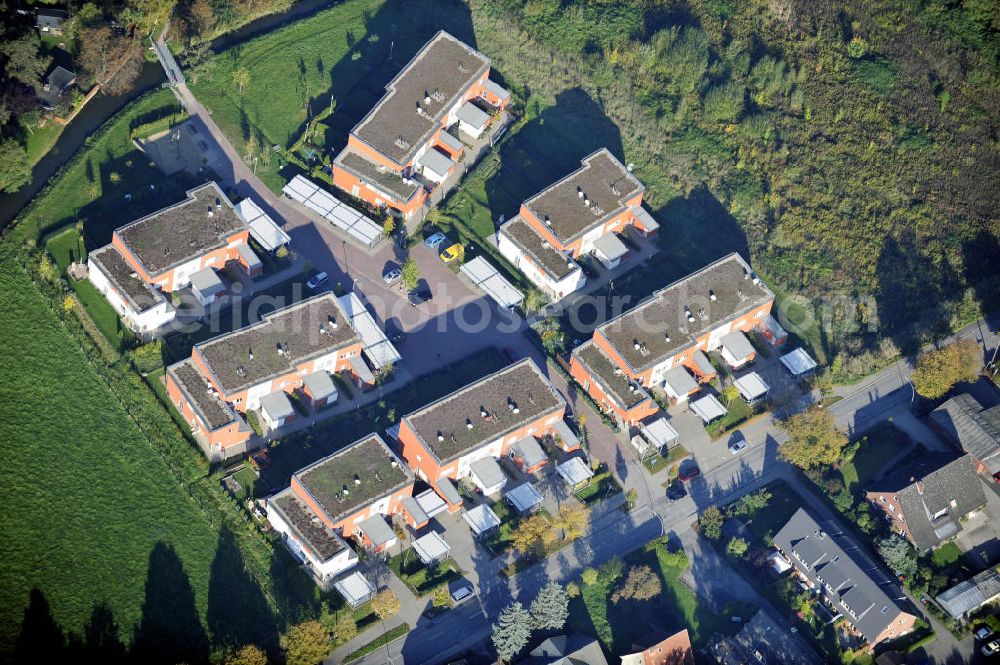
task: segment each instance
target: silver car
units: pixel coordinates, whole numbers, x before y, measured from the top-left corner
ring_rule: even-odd
[[[382,277],[385,284],[387,285],[391,285],[398,281],[402,277],[402,273],[400,269],[392,269],[383,273]]]

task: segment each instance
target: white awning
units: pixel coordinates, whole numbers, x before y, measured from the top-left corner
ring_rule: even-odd
[[[502,307],[507,308],[521,304],[524,297],[523,293],[518,290],[505,278],[482,256],[478,256],[460,267],[461,272],[469,278],[475,286],[484,292]]]
[[[297,175],[282,189],[285,195],[309,208],[336,227],[344,231],[367,247],[373,247],[382,237],[382,226],[353,208],[340,201],[301,175]]]
[[[248,198],[235,205],[236,212],[248,223],[250,234],[260,245],[266,251],[274,251],[280,247],[289,243],[290,239],[289,235],[278,226],[270,216],[261,209],[258,205]]]
[[[504,496],[515,508],[521,514],[528,512],[541,503],[543,499],[541,495],[531,482],[525,482],[505,492]]]
[[[587,481],[593,477],[594,473],[584,461],[578,457],[574,457],[561,464],[557,465],[557,471],[564,480],[568,484],[574,487]]]
[[[363,352],[376,369],[398,362],[401,358],[400,354],[386,336],[384,332],[376,323],[374,318],[354,292],[349,292],[338,299],[345,314],[350,320],[353,328],[361,337],[363,345]]]
[[[376,589],[374,585],[358,571],[355,571],[335,582],[333,586],[336,591],[353,607],[357,607],[371,598],[375,595]]]
[[[803,348],[798,348],[781,357],[780,361],[785,368],[793,375],[797,377],[816,369],[818,364]]]
[[[666,418],[660,417],[648,423],[640,423],[639,428],[646,440],[658,448],[663,448],[679,438],[679,434],[668,422]]]
[[[706,424],[717,418],[724,416],[728,411],[714,395],[708,395],[691,403],[690,407],[692,411],[700,417],[703,421]]]
[[[482,504],[469,510],[463,512],[463,518],[470,527],[475,535],[478,536],[488,532],[501,524],[501,520],[491,508],[486,504]]]
[[[769,390],[768,384],[754,371],[735,380],[734,382],[742,397],[749,402],[751,402],[766,395]]]
[[[435,562],[441,561],[448,557],[450,553],[450,546],[438,533],[433,531],[417,539],[413,543],[413,549],[424,564],[429,565]]]

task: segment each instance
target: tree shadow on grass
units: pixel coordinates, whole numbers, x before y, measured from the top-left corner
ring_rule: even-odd
[[[66,640],[64,633],[53,617],[49,603],[42,591],[36,587],[30,591],[28,604],[25,610],[20,632],[14,648],[14,662],[20,663],[39,662],[58,662],[65,648]]]
[[[980,309],[984,312],[993,312],[1000,311],[1000,254],[1000,238],[983,229],[974,238],[963,243],[962,248],[965,281],[974,291]]]
[[[247,644],[254,644],[276,655],[278,650],[278,634],[275,621],[265,597],[257,584],[247,573],[241,552],[231,531],[225,525],[220,532],[215,557],[212,564],[208,595],[207,622],[214,646],[234,651]]]
[[[128,662],[126,647],[121,641],[119,627],[108,604],[104,600],[95,605],[82,635],[70,632],[67,636],[52,615],[50,606],[43,592],[34,587],[30,592],[28,605],[25,610],[20,633],[14,646],[12,662],[21,663],[55,663],[59,662],[92,663],[104,665],[118,665]],[[7,662],[5,653],[1,661]]]
[[[155,665],[172,665],[183,662],[192,665],[209,662],[209,640],[198,614],[194,591],[181,562],[172,546],[161,542],[156,544],[150,554],[141,620],[136,630],[131,657],[138,661]],[[233,606],[232,611],[239,613],[239,609]]]

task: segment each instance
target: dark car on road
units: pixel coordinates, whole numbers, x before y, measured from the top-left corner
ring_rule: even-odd
[[[701,475],[700,468],[695,465],[691,465],[679,471],[678,478],[681,482],[687,482]]]
[[[432,300],[432,294],[430,290],[426,288],[421,288],[419,287],[409,292],[408,297],[409,303],[414,307]]]
[[[681,482],[674,481],[669,487],[667,491],[667,497],[671,503],[684,497],[688,494]]]

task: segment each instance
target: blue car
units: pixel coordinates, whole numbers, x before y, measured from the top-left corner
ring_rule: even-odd
[[[440,232],[436,232],[424,240],[424,245],[433,250],[437,248],[446,238],[444,234]]]

